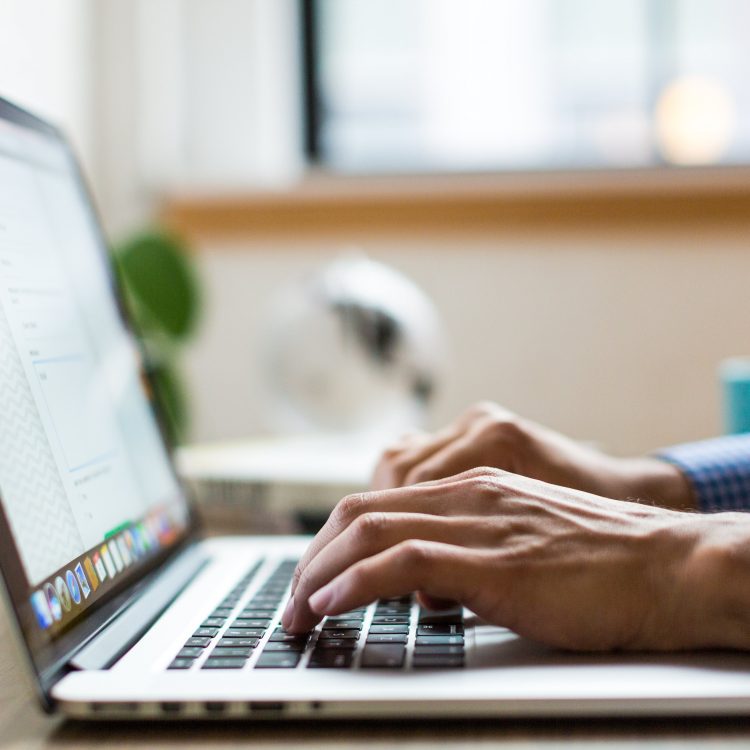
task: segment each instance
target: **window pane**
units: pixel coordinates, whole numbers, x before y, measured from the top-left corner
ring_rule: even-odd
[[[326,165],[345,171],[490,170],[635,167],[659,164],[743,163],[750,159],[750,88],[742,85],[742,74],[750,62],[750,48],[741,37],[750,20],[750,3],[739,0],[482,0],[318,0],[320,152]]]

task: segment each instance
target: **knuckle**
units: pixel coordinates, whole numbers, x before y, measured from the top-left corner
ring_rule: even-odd
[[[411,466],[411,459],[406,455],[402,453],[389,461],[388,465],[391,471],[397,476],[403,476],[408,472]]]
[[[410,539],[400,543],[395,550],[401,560],[409,567],[421,565],[427,562],[430,557],[430,547],[428,543],[423,540],[414,539]]]
[[[471,493],[486,501],[491,501],[504,494],[505,489],[505,483],[503,479],[503,472],[491,467],[482,467],[481,472],[467,480],[470,486]]]
[[[508,445],[515,445],[520,441],[523,435],[523,429],[517,420],[511,417],[501,417],[497,416],[486,419],[479,430],[482,437],[491,441]]]
[[[368,512],[359,516],[353,524],[355,534],[359,537],[365,540],[369,540],[379,537],[386,529],[389,522],[386,514],[382,512]]]
[[[340,521],[349,522],[358,516],[362,511],[366,504],[365,495],[361,493],[355,493],[344,497],[336,507],[336,516]]]
[[[437,478],[434,471],[427,466],[418,466],[411,470],[406,477],[405,484],[411,485],[412,484],[417,484]]]
[[[379,466],[389,466],[402,452],[402,448],[398,446],[392,446],[383,450],[380,456],[378,463]]]

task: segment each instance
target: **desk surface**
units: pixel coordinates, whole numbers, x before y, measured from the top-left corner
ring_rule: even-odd
[[[11,640],[4,610],[0,606],[0,747],[17,749],[57,747],[98,750],[113,748],[139,748],[151,750],[178,746],[182,748],[270,748],[283,747],[332,749],[353,747],[378,748],[408,747],[415,748],[463,748],[492,745],[507,748],[556,748],[562,746],[594,748],[730,748],[750,746],[750,718],[725,720],[573,721],[474,721],[442,723],[369,722],[365,723],[344,722],[267,725],[252,726],[248,723],[222,723],[182,724],[174,723],[94,724],[65,721],[60,717],[44,715],[38,707]]]

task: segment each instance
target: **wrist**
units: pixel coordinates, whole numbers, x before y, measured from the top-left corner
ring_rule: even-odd
[[[694,519],[699,529],[695,543],[683,566],[678,587],[684,604],[683,610],[684,630],[694,634],[693,648],[730,648],[750,650],[750,515],[743,513],[721,513]]]
[[[628,459],[618,459],[618,473],[620,477],[619,499],[627,499],[647,503],[674,510],[689,511],[698,509],[697,499],[692,486],[687,478],[677,466],[657,458],[643,457]]]

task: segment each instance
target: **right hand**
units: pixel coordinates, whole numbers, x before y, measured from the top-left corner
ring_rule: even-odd
[[[307,632],[325,616],[336,616],[377,600],[420,592],[432,599],[459,601],[482,619],[551,646],[577,650],[673,650],[719,647],[750,649],[750,552],[750,522],[744,513],[708,514],[684,513],[607,499],[489,468],[480,468],[432,483],[350,496],[340,502],[303,556],[294,575],[291,598],[281,622],[292,632]]]
[[[674,509],[687,510],[695,508],[695,500],[687,479],[676,467],[658,459],[649,457],[626,459],[612,457],[523,418],[494,403],[482,402],[470,408],[449,426],[433,434],[419,433],[404,437],[400,443],[385,451],[376,468],[372,484],[376,491],[441,479],[481,466],[489,466],[554,484],[614,499],[644,501]]]

